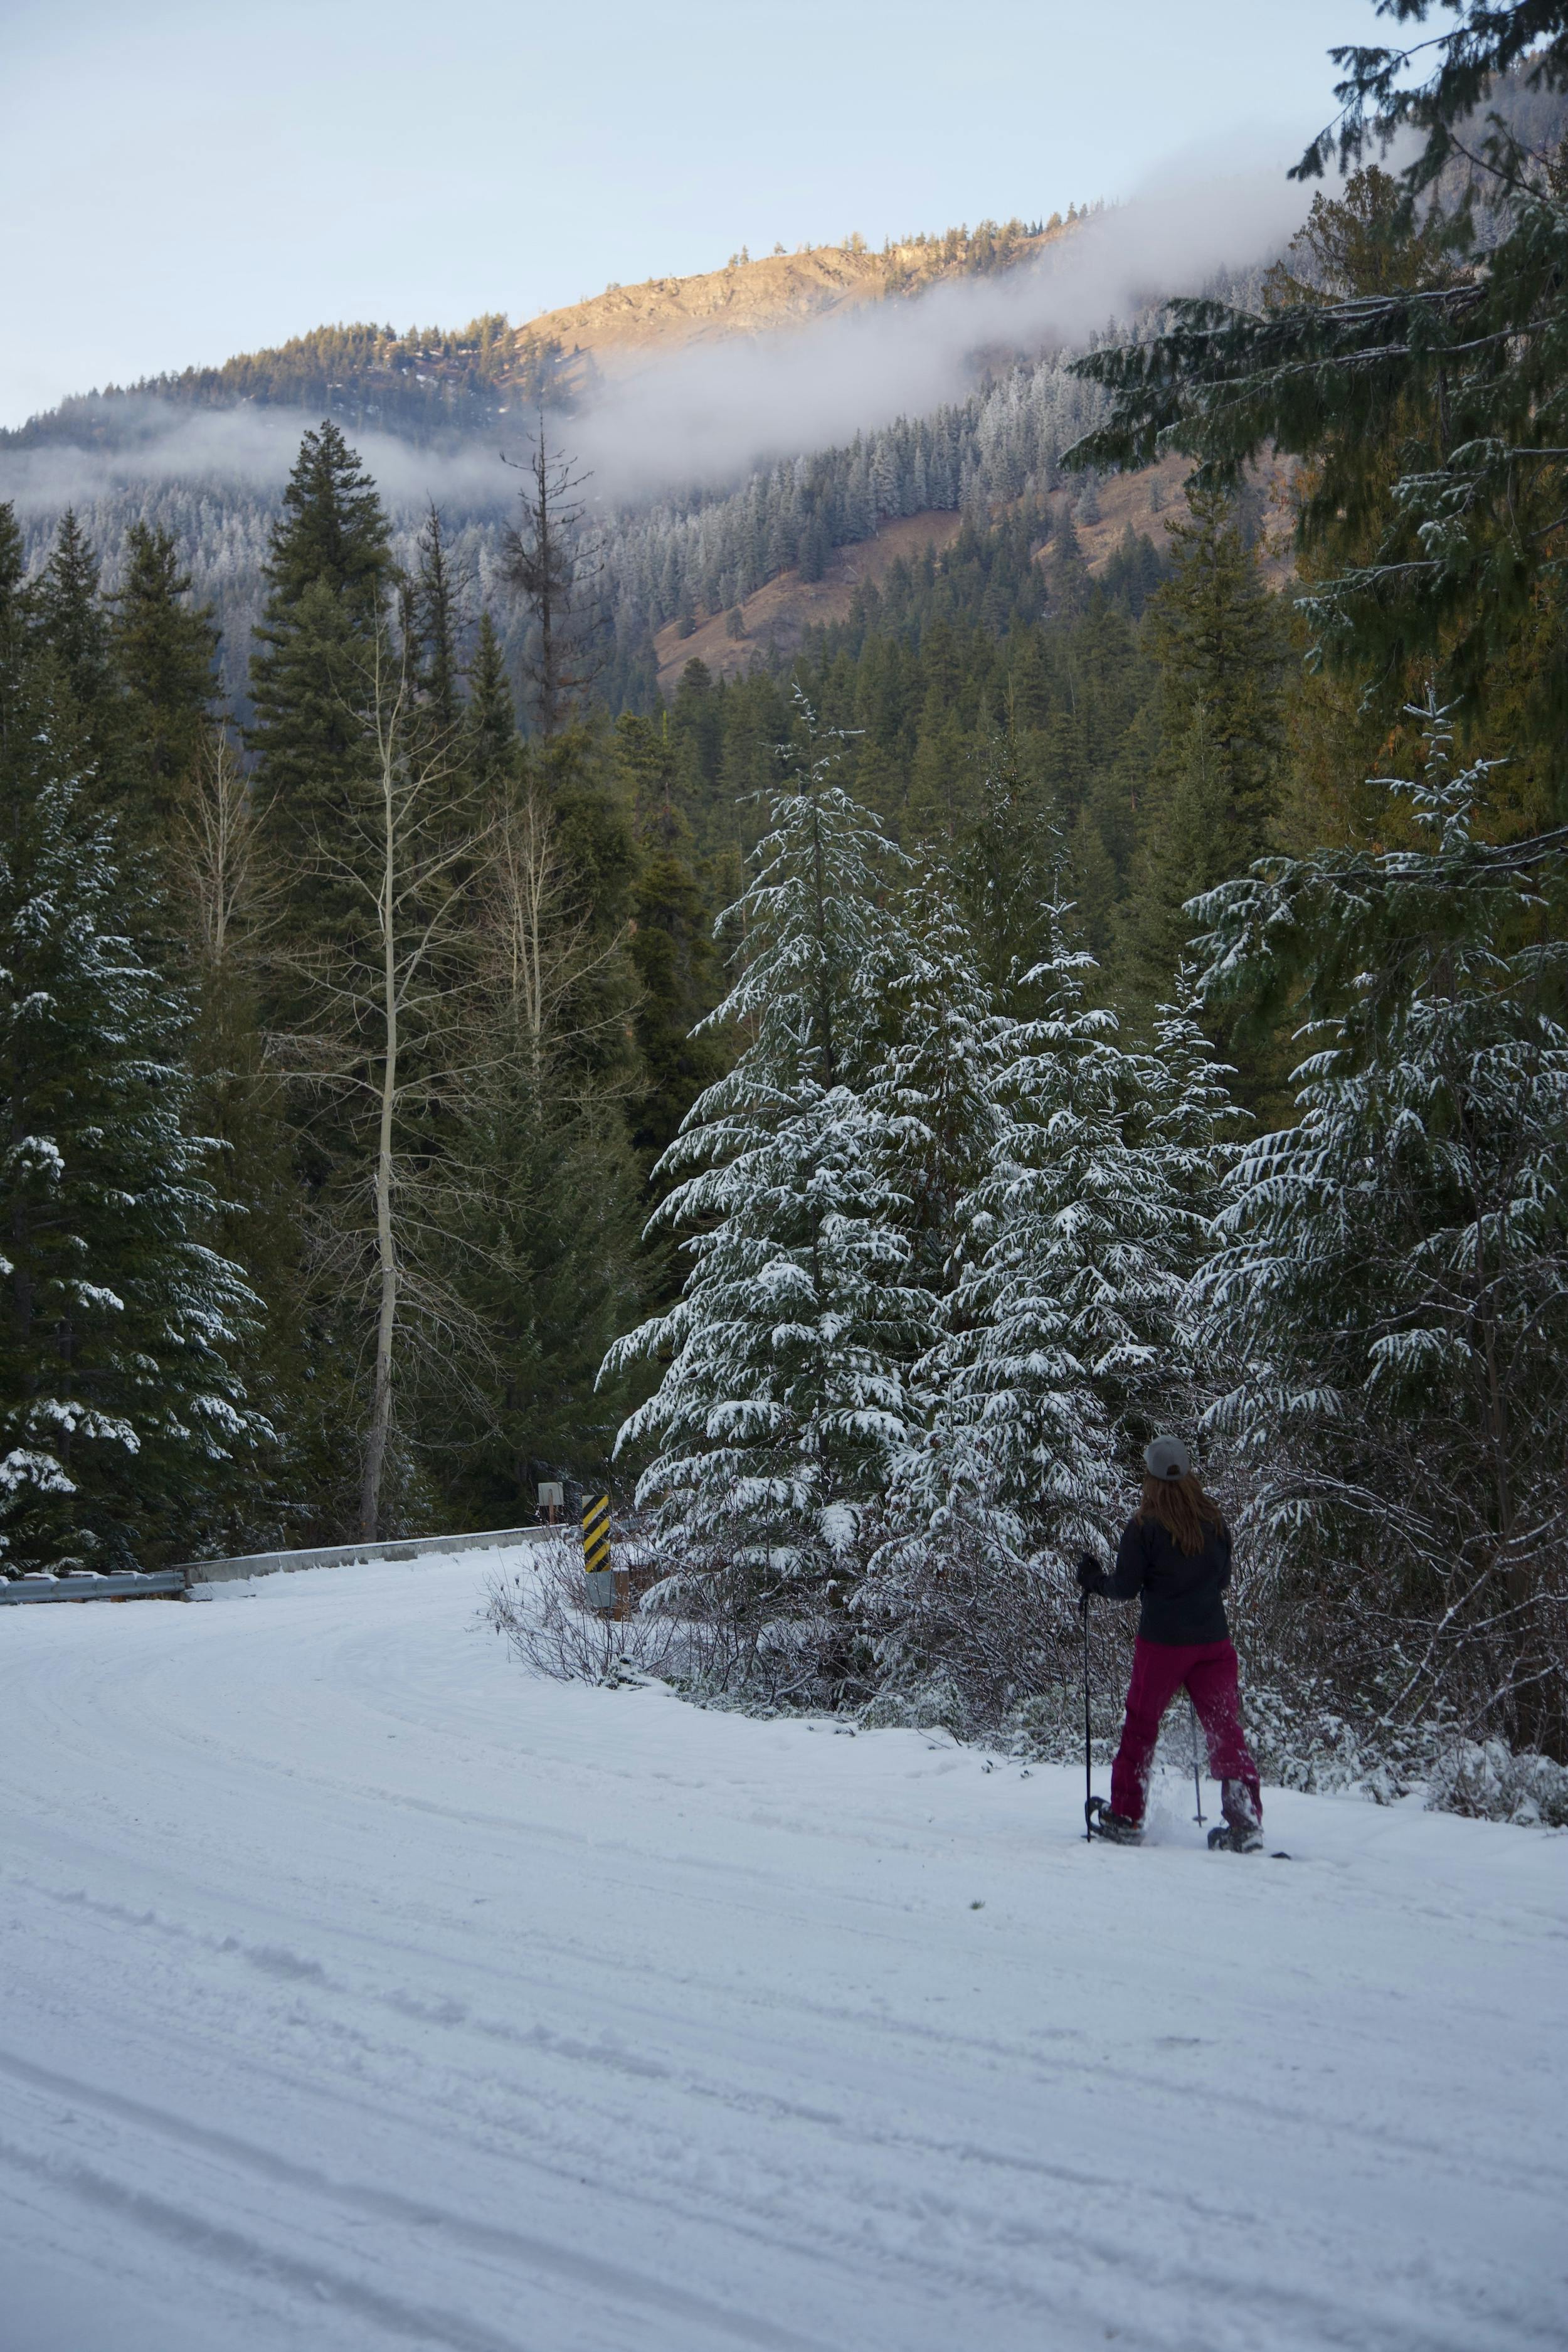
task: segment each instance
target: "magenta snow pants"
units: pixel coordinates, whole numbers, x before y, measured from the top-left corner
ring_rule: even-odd
[[[1246,1787],[1262,1820],[1258,1769],[1246,1741],[1240,1717],[1237,1654],[1230,1641],[1188,1645],[1169,1645],[1138,1639],[1121,1743],[1112,1769],[1110,1802],[1112,1811],[1131,1821],[1142,1820],[1149,1774],[1163,1715],[1184,1684],[1189,1692],[1205,1736],[1211,1773],[1222,1780],[1237,1780]]]

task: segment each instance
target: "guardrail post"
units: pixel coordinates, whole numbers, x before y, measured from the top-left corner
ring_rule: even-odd
[[[586,1592],[589,1606],[604,1613],[618,1617],[616,1581],[612,1564],[609,1521],[609,1499],[605,1494],[584,1500],[582,1519]]]

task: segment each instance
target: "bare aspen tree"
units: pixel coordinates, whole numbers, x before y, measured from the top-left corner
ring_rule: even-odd
[[[277,1076],[267,1068],[257,999],[269,944],[281,908],[282,887],[265,839],[264,815],[226,729],[207,730],[173,817],[169,867],[195,971],[199,1013],[193,1045],[194,1064],[203,1095],[203,1118],[236,1156],[234,1180],[246,1198],[279,1143],[269,1126],[279,1108]],[[266,1150],[258,1149],[262,1129],[268,1129]]]
[[[640,1184],[616,1102],[633,1083],[624,1048],[636,997],[622,929],[598,920],[562,843],[547,785],[529,760],[496,819],[474,898],[482,982],[474,1049],[443,1139],[444,1181],[437,1209],[446,1227],[447,1279],[481,1321],[487,1351],[460,1398],[447,1377],[420,1382],[423,1426],[450,1461],[505,1459],[519,1503],[530,1502],[535,1478],[599,1473],[618,1409],[595,1396],[595,1380],[605,1348],[640,1305]]]
[[[277,892],[266,876],[260,851],[260,820],[252,793],[226,730],[215,727],[204,740],[192,782],[175,818],[174,869],[191,909],[195,943],[203,961],[213,969],[227,966],[242,931],[248,945],[269,920]]]
[[[429,1222],[430,1150],[410,1131],[460,1087],[473,1053],[474,933],[463,909],[486,845],[474,795],[455,763],[449,732],[431,729],[418,707],[407,660],[381,635],[368,656],[358,712],[374,757],[335,838],[316,835],[309,863],[315,877],[342,893],[352,919],[296,960],[313,1015],[308,1029],[279,1043],[291,1075],[318,1095],[334,1124],[344,1181],[328,1216],[324,1248],[342,1288],[369,1309],[370,1399],[361,1467],[359,1519],[362,1540],[375,1539],[394,1415],[397,1369],[414,1306],[426,1341],[451,1331],[460,1314],[425,1260],[421,1243]]]
[[[499,1000],[512,1053],[524,1062],[536,1099],[542,1099],[547,1074],[563,1055],[626,1019],[626,1006],[597,1014],[581,1010],[579,1003],[592,982],[616,962],[625,948],[625,931],[596,942],[590,913],[573,905],[556,843],[554,820],[541,791],[531,786],[517,795],[498,820],[493,835],[488,889],[491,1001]]]

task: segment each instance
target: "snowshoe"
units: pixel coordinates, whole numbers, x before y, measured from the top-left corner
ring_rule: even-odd
[[[1222,1847],[1237,1853],[1260,1852],[1263,1844],[1258,1810],[1248,1785],[1238,1778],[1225,1778],[1221,1784],[1223,1824],[1209,1832],[1208,1844],[1212,1851]]]
[[[1226,1777],[1221,1782],[1222,1812],[1228,1834],[1226,1842],[1233,1852],[1253,1852],[1262,1847],[1261,1823],[1258,1808],[1249,1785],[1239,1778]]]
[[[1091,1837],[1128,1845],[1142,1843],[1143,1834],[1141,1823],[1113,1811],[1105,1800],[1097,1797],[1089,1800],[1086,1805],[1086,1822]]]

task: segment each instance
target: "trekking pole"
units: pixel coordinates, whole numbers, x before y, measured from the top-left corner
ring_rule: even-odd
[[[1092,1842],[1092,1815],[1093,1810],[1089,1675],[1089,1595],[1085,1591],[1079,1599],[1082,1628],[1085,1763],[1086,1791],[1084,1811],[1086,1842]]]
[[[1202,1826],[1205,1819],[1202,1812],[1198,1743],[1198,1722],[1194,1705],[1189,1692],[1189,1705],[1192,1736],[1192,1756],[1196,1809],[1195,1818],[1198,1824]]]

